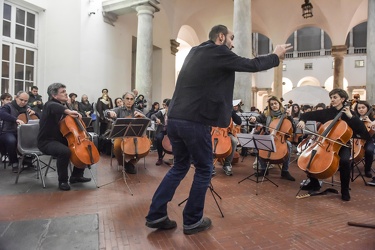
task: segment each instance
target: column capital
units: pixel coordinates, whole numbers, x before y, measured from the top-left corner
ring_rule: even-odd
[[[331,51],[331,55],[334,57],[343,57],[346,53],[347,55],[347,46],[345,45],[334,45],[336,46],[332,46]]]
[[[178,48],[180,44],[181,43],[179,43],[174,39],[170,39],[171,49],[171,54],[173,55],[177,55],[175,54],[179,51]]]
[[[138,6],[149,6],[145,9],[147,10],[153,12],[149,14],[152,14],[161,10],[160,9],[157,5],[160,4],[160,0],[106,0],[108,1],[103,1],[102,5],[104,13],[105,12],[111,12],[116,14],[117,15],[121,15],[129,13],[136,11],[139,13],[137,9]],[[142,10],[145,10],[143,7]]]

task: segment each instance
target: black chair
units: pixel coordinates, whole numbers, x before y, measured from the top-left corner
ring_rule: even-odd
[[[25,156],[30,156],[34,158],[37,163],[36,169],[37,173],[37,179],[39,179],[39,175],[42,182],[43,188],[46,188],[45,183],[40,165],[41,161],[39,156],[45,155],[37,148],[37,138],[39,131],[39,123],[35,123],[31,124],[23,124],[18,126],[17,131],[17,147],[18,151],[21,156],[19,160],[18,171],[15,183],[18,183],[19,176],[21,172],[25,169],[22,164],[23,160],[24,160]]]

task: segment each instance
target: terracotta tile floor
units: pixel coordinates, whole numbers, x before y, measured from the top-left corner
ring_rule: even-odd
[[[280,178],[280,169],[271,169],[269,176],[279,187],[267,182],[257,184],[249,180],[237,183],[253,172],[252,165],[254,157],[250,155],[233,167],[234,176],[229,177],[224,174],[220,164],[216,164],[217,175],[211,180],[215,190],[223,199],[218,201],[225,217],[222,218],[210,192],[206,196],[205,216],[212,218],[213,225],[209,230],[195,235],[185,236],[182,231],[182,215],[183,205],[177,205],[187,197],[194,169],[192,168],[177,190],[174,198],[169,205],[169,217],[177,221],[178,226],[175,230],[165,231],[155,231],[144,226],[145,218],[154,191],[169,168],[167,165],[155,166],[157,152],[151,152],[145,162],[146,170],[143,166],[143,160],[139,164],[139,177],[132,175],[128,183],[135,195],[130,194],[116,166],[110,166],[110,157],[102,156],[100,161],[94,168],[99,185],[105,185],[97,189],[93,183],[73,186],[73,191],[63,192],[57,189],[56,173],[51,173],[46,177],[47,188],[42,190],[40,181],[33,178],[27,178],[21,175],[19,185],[12,184],[15,177],[9,168],[0,170],[0,175],[12,179],[9,184],[3,183],[0,199],[0,221],[14,221],[39,218],[51,218],[82,214],[99,214],[99,249],[375,249],[375,229],[348,226],[347,221],[375,224],[375,187],[365,186],[360,178],[351,183],[351,202],[343,202],[338,194],[331,194],[300,199],[295,198],[300,182],[304,179],[305,175],[294,162],[290,165],[290,171],[297,181],[292,182]],[[32,185],[37,187],[26,189],[24,185]],[[322,189],[330,187],[327,183]],[[85,175],[89,176],[88,170]]]

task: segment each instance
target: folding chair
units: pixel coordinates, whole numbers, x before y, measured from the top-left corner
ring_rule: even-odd
[[[25,157],[26,156],[30,156],[35,157],[37,164],[37,179],[39,179],[39,175],[42,182],[43,188],[45,188],[45,182],[42,173],[40,165],[41,161],[39,156],[45,155],[37,148],[37,138],[39,131],[39,123],[35,123],[31,124],[23,124],[18,126],[17,131],[17,147],[18,151],[21,156],[19,160],[17,177],[15,183],[17,185],[20,173],[24,170],[22,163]]]

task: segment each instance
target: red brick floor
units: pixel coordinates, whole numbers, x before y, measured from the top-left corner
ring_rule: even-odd
[[[276,187],[269,182],[259,183],[247,180],[239,184],[238,182],[253,172],[252,165],[254,157],[250,155],[233,167],[233,176],[225,176],[220,164],[216,164],[217,174],[212,181],[215,191],[223,198],[218,202],[224,214],[223,219],[210,192],[206,195],[205,215],[212,219],[213,225],[210,229],[195,235],[187,236],[182,233],[182,217],[183,205],[177,205],[187,197],[191,183],[194,169],[192,168],[177,190],[174,198],[169,205],[169,217],[178,222],[178,228],[168,231],[156,231],[146,227],[144,218],[147,213],[153,193],[168,169],[167,165],[155,166],[156,152],[151,152],[147,157],[144,169],[142,160],[139,164],[139,177],[132,175],[128,183],[135,195],[130,194],[116,166],[110,166],[109,156],[103,156],[97,166],[97,181],[103,187],[96,189],[82,186],[68,192],[59,191],[56,187],[49,187],[50,192],[44,192],[41,187],[39,192],[26,192],[0,196],[0,221],[14,221],[41,218],[50,218],[84,214],[99,214],[99,249],[106,249],[375,249],[375,229],[347,226],[348,221],[375,224],[375,187],[365,186],[360,178],[351,183],[351,202],[343,202],[340,195],[331,194],[300,199],[295,198],[300,183],[306,176],[298,167],[294,161],[290,166],[290,172],[298,181],[292,182],[281,179],[279,169],[271,169],[269,177],[280,186]],[[26,180],[21,177],[22,181],[38,182],[36,180]],[[331,186],[326,183],[321,190]],[[18,188],[14,184],[9,188]]]

